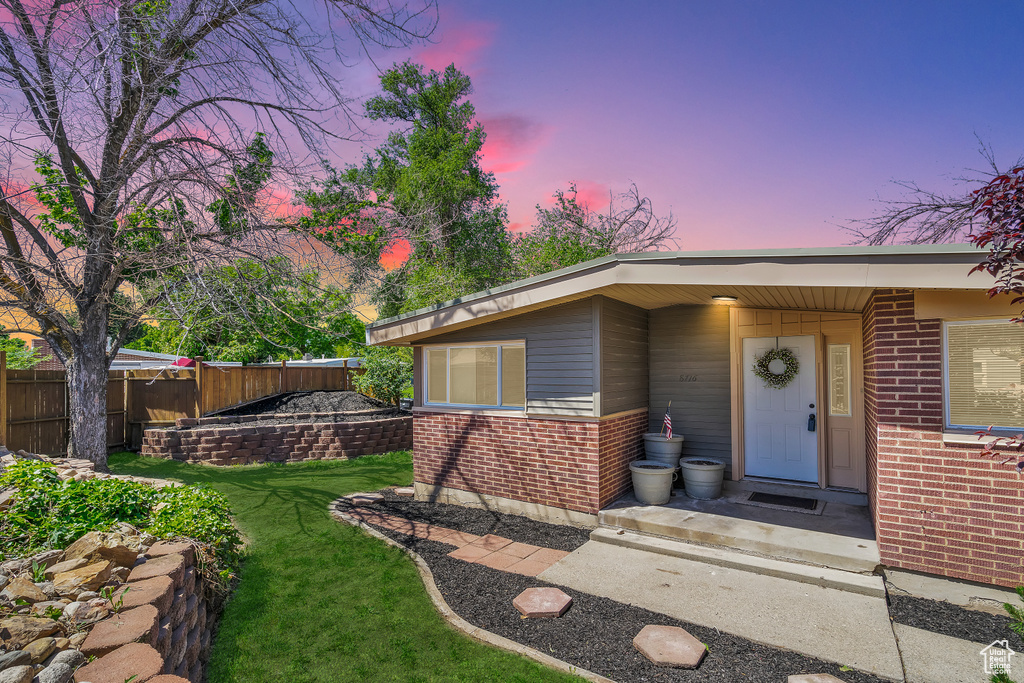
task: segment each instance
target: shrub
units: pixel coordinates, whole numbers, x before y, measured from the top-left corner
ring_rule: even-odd
[[[157,489],[149,485],[122,479],[90,479],[82,481],[62,481],[50,463],[26,460],[13,464],[0,473],[0,488],[13,487],[16,491],[11,504],[0,519],[0,551],[5,555],[23,555],[49,548],[64,548],[88,531],[106,531],[121,522],[126,522],[159,538],[189,537],[209,546],[212,552],[215,572],[225,578],[236,568],[240,559],[241,539],[231,520],[229,507],[225,498],[214,490],[199,486],[179,486]]]
[[[402,397],[405,389],[411,386],[413,367],[411,355],[408,349],[388,347],[368,347],[363,358],[363,368],[365,372],[355,378],[354,383],[357,390],[363,393],[368,393],[381,400],[397,405]]]

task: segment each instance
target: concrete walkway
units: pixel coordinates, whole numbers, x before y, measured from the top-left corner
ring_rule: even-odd
[[[912,683],[986,683],[980,652],[988,643],[975,643],[891,622],[884,596],[841,590],[665,554],[591,540],[537,577],[545,581],[647,609],[684,621],[725,631],[757,642],[794,651],[894,680]]]
[[[718,629],[768,645],[780,647],[866,671],[891,680],[903,680],[903,669],[884,598],[833,589],[655,553],[591,541],[538,576],[542,580],[648,609],[684,621]]]

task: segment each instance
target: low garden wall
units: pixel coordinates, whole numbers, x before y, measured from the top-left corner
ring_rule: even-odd
[[[176,420],[175,428],[146,430],[141,453],[146,456],[217,465],[230,465],[275,462],[332,459],[349,459],[367,455],[413,448],[413,419],[410,415],[363,421],[333,421],[332,414],[287,414],[214,417]],[[254,424],[273,420],[276,424]]]

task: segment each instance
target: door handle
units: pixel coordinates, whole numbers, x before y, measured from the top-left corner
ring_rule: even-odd
[[[808,416],[807,430],[810,432],[816,432],[816,414],[812,413]]]

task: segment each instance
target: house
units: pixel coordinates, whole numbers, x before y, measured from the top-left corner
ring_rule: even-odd
[[[685,436],[684,453],[723,460],[730,480],[788,482],[801,491],[858,491],[867,500],[883,565],[1007,587],[1024,583],[1020,502],[1024,484],[1013,468],[983,457],[976,432],[991,425],[1020,432],[1024,423],[1024,327],[1008,322],[1020,312],[1004,297],[988,298],[991,276],[969,273],[984,253],[968,245],[917,246],[625,254],[606,257],[372,324],[366,329],[369,343],[413,346],[415,365],[415,485],[417,497],[481,504],[532,516],[587,524],[631,487],[628,462],[642,456],[642,434],[658,429],[670,400],[675,431]],[[753,375],[754,360],[771,348],[790,348],[799,360],[799,373],[785,389],[769,389]]]
[[[111,370],[128,370],[164,367],[171,364],[180,357],[176,355],[122,348],[118,352],[111,364]],[[48,342],[44,339],[36,337],[31,340],[30,347],[40,356],[47,359],[36,365],[35,370],[65,370],[64,365],[53,352]]]

